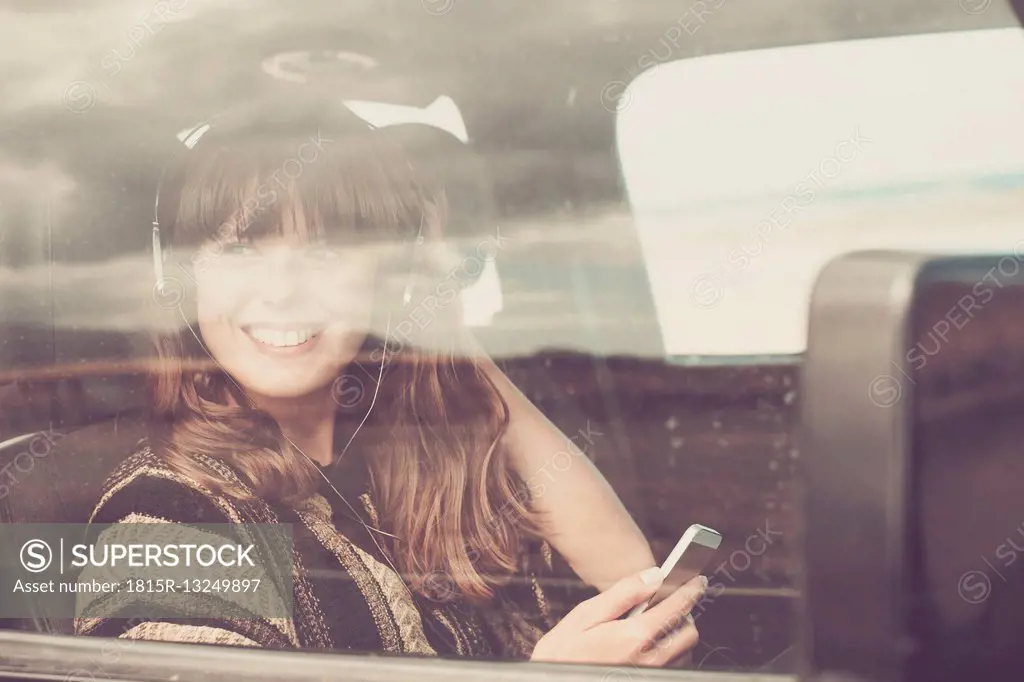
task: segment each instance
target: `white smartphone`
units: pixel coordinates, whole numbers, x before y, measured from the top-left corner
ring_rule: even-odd
[[[638,615],[670,595],[680,587],[700,574],[708,565],[722,541],[721,533],[697,523],[687,529],[661,567],[661,574],[664,579],[662,586],[654,596],[646,602],[638,605],[631,610],[627,617]]]

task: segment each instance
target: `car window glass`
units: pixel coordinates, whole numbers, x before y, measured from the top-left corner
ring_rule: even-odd
[[[0,348],[0,522],[85,522],[96,509],[116,468],[163,424],[190,411],[145,419],[155,401],[149,375],[161,362],[153,336],[175,330],[208,351],[208,340],[178,308],[205,276],[215,276],[221,297],[239,277],[274,300],[281,273],[310,278],[346,262],[333,276],[360,294],[338,299],[357,310],[369,299],[361,249],[381,265],[373,292],[398,303],[412,278],[390,266],[413,250],[435,278],[390,318],[378,305],[366,324],[390,339],[332,382],[330,396],[351,432],[361,430],[363,415],[402,404],[401,393],[379,393],[388,360],[421,337],[441,347],[453,341],[444,322],[455,315],[537,413],[559,430],[556,441],[518,449],[533,458],[507,480],[474,476],[496,461],[488,439],[459,439],[446,457],[416,458],[391,484],[414,482],[455,460],[443,494],[393,495],[413,521],[474,497],[478,539],[501,540],[525,529],[515,506],[560,501],[560,517],[584,529],[559,551],[533,534],[516,557],[491,562],[470,545],[464,565],[505,575],[510,591],[548,611],[540,621],[509,620],[508,602],[494,601],[465,621],[495,619],[509,650],[483,649],[463,619],[459,570],[422,570],[415,581],[389,565],[389,525],[353,528],[361,553],[350,554],[322,524],[299,540],[320,556],[372,567],[358,579],[333,565],[314,567],[315,591],[348,590],[346,599],[324,596],[324,623],[358,611],[395,637],[337,645],[304,631],[304,646],[360,655],[430,653],[423,637],[456,633],[444,656],[502,660],[528,657],[528,641],[599,590],[581,576],[640,555],[609,540],[628,523],[599,513],[621,505],[660,564],[692,523],[720,530],[723,544],[706,570],[710,596],[694,612],[701,639],[671,669],[793,671],[800,561],[797,423],[807,293],[818,267],[840,251],[868,247],[1006,249],[1019,211],[1021,75],[1005,65],[1024,56],[1020,29],[1002,4],[911,0],[852,8],[843,0],[756,10],[731,0],[631,3],[559,0],[542,12],[500,1],[425,0],[410,3],[134,0],[76,7],[22,0],[0,7]],[[402,239],[359,240],[353,219],[342,255],[220,237],[179,251],[185,263],[153,257],[154,196],[172,162],[216,139],[215,119],[259,107],[268,93],[282,107],[315,92],[391,138],[417,179],[430,177],[443,187],[445,200],[419,208]],[[476,420],[495,430],[505,422],[478,374],[457,371],[467,353],[418,374],[411,419],[370,420],[365,434],[377,439],[410,428],[400,446],[421,447]],[[289,182],[306,182],[333,151],[313,130],[256,184],[252,209],[278,208]],[[70,635],[69,619],[45,609],[0,613],[1,629]],[[237,326],[246,343],[288,348],[310,342],[315,328]],[[616,504],[557,487],[594,470],[610,484]],[[422,251],[408,248],[427,217],[443,216],[443,236]],[[455,552],[467,543],[448,527],[413,533]],[[18,570],[25,545],[3,532],[3,570]],[[195,403],[222,389],[187,365]],[[182,639],[175,627],[147,624],[135,635]],[[420,591],[389,614],[375,607],[406,589]],[[643,668],[604,666],[602,678],[645,676]],[[138,504],[170,499],[168,490],[146,490]],[[235,633],[218,643],[247,644],[259,635]],[[353,518],[332,508],[328,518],[339,527]],[[440,383],[447,389],[446,412],[433,399]],[[248,142],[274,138],[270,124]],[[275,379],[283,384],[302,372],[282,371]]]
[[[1014,220],[1021,203],[1023,137],[1018,132],[1017,113],[1024,110],[1020,73],[978,75],[977,64],[1016,60],[1024,55],[1024,34],[1017,27],[833,42],[714,55],[659,64],[635,79],[618,101],[617,142],[624,180],[642,240],[669,355],[683,356],[778,355],[803,352],[808,298],[815,275],[825,262],[846,251],[877,248],[988,251],[1011,248],[1015,241]]]

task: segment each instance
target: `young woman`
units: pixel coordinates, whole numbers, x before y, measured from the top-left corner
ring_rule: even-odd
[[[554,454],[573,446],[473,345],[460,326],[458,305],[437,304],[415,339],[397,344],[392,333],[416,301],[436,290],[445,273],[430,270],[430,252],[442,237],[446,208],[443,190],[419,175],[400,147],[347,110],[320,106],[251,108],[242,119],[199,130],[161,183],[157,219],[169,258],[165,272],[185,284],[174,327],[157,338],[159,364],[152,377],[152,433],[110,478],[91,520],[119,528],[159,522],[164,530],[200,523],[290,524],[293,530],[291,616],[269,617],[225,595],[121,591],[93,599],[81,612],[75,628],[80,634],[266,647],[291,647],[588,662],[663,664],[692,648],[698,637],[688,612],[707,584],[699,578],[638,618],[616,619],[654,593],[660,583],[648,545],[604,479],[577,448],[571,466],[551,476],[541,495],[526,485]],[[555,623],[537,577],[550,567],[549,540],[585,581],[602,591]],[[340,399],[353,385],[366,390],[359,400]]]

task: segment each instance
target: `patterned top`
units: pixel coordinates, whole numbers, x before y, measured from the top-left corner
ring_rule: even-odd
[[[292,581],[294,600],[290,618],[254,617],[252,611],[221,609],[213,619],[211,609],[203,609],[204,617],[189,616],[188,600],[204,600],[205,594],[175,595],[182,607],[176,618],[151,617],[143,612],[159,595],[119,591],[99,597],[75,619],[75,634],[272,648],[309,648],[362,652],[512,659],[528,659],[539,637],[554,624],[537,575],[551,571],[551,552],[546,543],[528,544],[521,563],[521,572],[484,607],[469,605],[441,588],[435,601],[413,593],[381,552],[389,552],[384,542],[379,549],[355,515],[374,527],[378,523],[365,466],[355,457],[344,470],[329,472],[337,493],[324,481],[321,490],[298,508],[274,504],[258,498],[245,502],[213,493],[195,480],[171,470],[143,441],[137,451],[119,466],[109,478],[90,521],[99,524],[173,524],[292,524]],[[195,461],[220,477],[245,488],[235,471],[221,460],[200,456]],[[352,509],[339,499],[339,493],[352,504]],[[146,617],[129,619],[129,614],[142,614]]]

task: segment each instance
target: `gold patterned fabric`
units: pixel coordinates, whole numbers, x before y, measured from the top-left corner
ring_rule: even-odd
[[[177,595],[172,599],[150,594],[119,594],[105,601],[101,612],[91,614],[87,604],[75,622],[76,634],[267,648],[304,648],[414,655],[512,659],[527,659],[540,636],[553,624],[536,573],[550,568],[550,548],[543,545],[538,568],[524,555],[521,573],[486,606],[466,604],[450,594],[433,601],[413,592],[393,568],[389,551],[359,520],[375,528],[379,521],[366,475],[358,465],[343,472],[334,487],[327,485],[297,508],[271,504],[259,498],[243,501],[212,493],[196,481],[171,470],[145,443],[110,476],[90,522],[117,525],[108,532],[138,524],[167,524],[162,536],[179,524],[291,524],[292,534],[292,617],[276,618],[244,611],[244,605],[224,599],[223,615],[209,617],[217,608],[190,609],[188,601],[210,599],[204,594]],[[245,489],[235,472],[222,461],[200,456],[195,460],[217,476]],[[145,607],[175,605],[175,618],[145,616]]]

